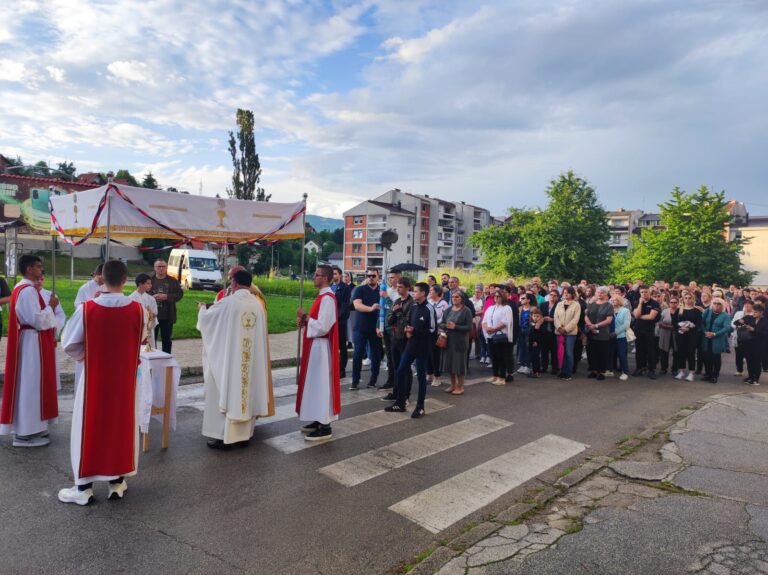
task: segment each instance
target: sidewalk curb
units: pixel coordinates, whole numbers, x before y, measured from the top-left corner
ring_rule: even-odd
[[[680,409],[666,420],[656,422],[638,434],[618,443],[616,447],[604,455],[594,456],[571,471],[551,482],[547,482],[545,478],[539,478],[539,484],[544,483],[544,486],[532,491],[529,486],[527,496],[521,498],[507,509],[479,524],[472,526],[454,539],[439,541],[418,556],[390,570],[390,574],[432,575],[461,555],[468,549],[509,525],[519,524],[528,517],[547,508],[556,497],[561,497],[571,489],[593,476],[610,467],[613,462],[627,458],[638,449],[699,410],[712,400],[709,398]]]

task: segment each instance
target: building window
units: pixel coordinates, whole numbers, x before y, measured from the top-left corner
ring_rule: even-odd
[[[428,212],[428,204],[423,204],[422,203],[421,208],[422,213],[424,213]]]
[[[422,232],[420,237],[421,241],[426,241],[426,233],[424,232]]]
[[[362,244],[352,244],[352,253],[361,253],[362,251]]]
[[[411,246],[407,246],[406,248],[406,252],[407,254],[411,254]]]
[[[361,230],[353,230],[353,231],[352,235],[353,239],[362,239],[363,237],[363,231]]]
[[[352,266],[358,267],[362,265],[361,262],[361,258],[352,258]]]
[[[363,216],[353,216],[353,224],[358,225],[363,223]]]

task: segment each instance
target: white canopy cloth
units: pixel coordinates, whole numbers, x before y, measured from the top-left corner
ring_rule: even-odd
[[[107,233],[107,210],[102,200],[109,196],[110,212],[109,236],[113,238],[156,238],[179,239],[183,236],[201,241],[215,242],[252,240],[262,238],[266,240],[286,240],[304,237],[304,218],[305,202],[289,203],[261,202],[245,200],[215,198],[127,186],[119,184],[108,184],[102,187],[50,198],[52,222],[51,235],[58,234],[63,237],[84,237],[92,231],[91,237],[105,237]]]

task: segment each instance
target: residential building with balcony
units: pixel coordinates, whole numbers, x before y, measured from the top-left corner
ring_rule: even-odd
[[[448,267],[471,268],[480,263],[481,253],[468,245],[467,240],[472,233],[494,224],[488,210],[460,202],[451,202],[423,195],[402,192],[398,189],[393,189],[371,200],[365,201],[344,213],[345,237],[344,269],[360,273],[367,267],[383,267],[383,251],[376,241],[384,229],[395,229],[399,238],[388,258],[390,265],[401,263],[413,263],[426,267]]]
[[[626,210],[621,207],[618,211],[607,212],[608,225],[610,232],[609,246],[613,249],[625,251],[630,245],[631,235],[638,226],[638,222],[644,213],[640,210]]]

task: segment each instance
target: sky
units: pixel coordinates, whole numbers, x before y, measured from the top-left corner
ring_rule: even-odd
[[[509,207],[542,207],[550,180],[570,169],[594,186],[605,209],[655,209],[676,185],[691,192],[703,184],[745,203],[751,214],[768,214],[765,155],[768,145],[768,2],[761,0],[505,0],[482,2],[443,0],[141,0],[16,0],[4,8],[0,24],[0,153],[27,161],[74,162],[79,172],[127,169],[139,177],[151,170],[161,185],[209,195],[225,194],[233,170],[226,142],[238,107],[255,112],[256,142],[263,170],[261,184],[275,201],[292,202],[308,193],[308,212],[334,218],[358,203],[393,188],[486,207],[499,216]]]

